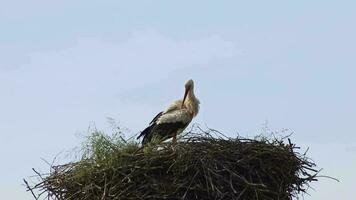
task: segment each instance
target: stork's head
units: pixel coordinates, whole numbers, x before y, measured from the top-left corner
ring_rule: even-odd
[[[189,79],[185,84],[185,89],[188,90],[195,88],[194,87],[194,83],[192,79]]]
[[[185,84],[185,92],[184,97],[182,103],[182,108],[184,105],[184,103],[187,96],[189,92],[190,91],[194,89],[194,83],[192,79],[189,79]]]

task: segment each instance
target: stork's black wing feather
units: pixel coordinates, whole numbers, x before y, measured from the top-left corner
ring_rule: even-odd
[[[162,117],[163,112],[163,111],[159,113],[153,118],[148,127],[143,130],[137,138],[138,139],[143,136],[148,135],[151,131],[153,126],[156,122],[161,115]]]
[[[157,138],[157,139],[162,141],[172,137],[176,134],[178,130],[183,129],[185,129],[189,123],[177,122],[172,122],[170,123],[163,123],[157,124],[155,123],[145,129],[142,133],[144,133],[144,138],[143,136],[142,144],[144,145],[152,141],[153,138]]]
[[[175,121],[165,120],[168,122],[165,122],[159,121],[160,117],[168,113],[160,112],[153,119],[150,123],[148,127],[143,130],[137,138],[138,139],[143,136],[142,144],[144,145],[147,143],[151,142],[153,138],[157,138],[159,140],[165,140],[172,137],[176,134],[183,130],[187,127],[190,122],[191,121]]]
[[[163,111],[159,113],[153,118],[153,119],[150,123],[150,125],[156,122],[161,115],[162,117]]]
[[[154,134],[163,139],[167,139],[168,138],[173,137],[173,136],[177,131],[181,129],[185,129],[186,127],[189,123],[177,122],[173,122],[169,123],[164,123],[156,124],[153,128],[152,132],[154,132]]]

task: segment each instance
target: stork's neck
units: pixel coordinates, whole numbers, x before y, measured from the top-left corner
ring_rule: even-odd
[[[190,90],[189,90],[185,104],[185,105],[191,112],[193,116],[196,116],[198,114],[199,110],[199,103],[200,103],[198,99],[195,97],[194,90],[192,89]]]
[[[194,95],[194,90],[192,89],[190,90],[189,91],[187,96],[188,98],[188,100],[192,101],[196,100],[195,93]]]

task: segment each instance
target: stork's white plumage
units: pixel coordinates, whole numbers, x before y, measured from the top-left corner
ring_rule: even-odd
[[[146,129],[144,129],[138,137],[139,138],[143,136],[142,144],[145,144],[149,142],[154,138],[159,138],[160,140],[164,140],[173,137],[173,143],[176,143],[176,136],[182,132],[199,112],[199,107],[200,101],[195,97],[194,90],[194,84],[193,80],[188,80],[185,85],[185,93],[183,99],[178,100],[173,102],[167,109],[157,114]]]

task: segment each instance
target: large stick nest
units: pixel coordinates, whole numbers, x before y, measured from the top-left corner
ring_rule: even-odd
[[[158,144],[153,144],[144,148],[140,147],[137,143],[115,140],[100,133],[95,133],[88,144],[86,152],[80,161],[58,166],[53,166],[51,172],[46,175],[37,173],[39,181],[31,186],[25,181],[28,188],[36,199],[76,200],[117,199],[200,199],[223,199],[260,200],[292,199],[301,193],[305,193],[311,181],[315,181],[317,172],[314,163],[303,154],[299,153],[299,148],[285,138],[279,139],[271,139],[261,138],[257,139],[229,138],[220,135],[216,137],[217,132],[212,130],[207,131],[189,132],[174,146],[169,142]]]

